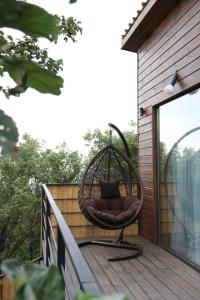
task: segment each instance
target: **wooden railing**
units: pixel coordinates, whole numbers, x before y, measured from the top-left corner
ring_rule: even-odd
[[[53,198],[46,185],[42,185],[42,233],[41,231],[42,239],[42,253],[44,265],[48,267],[48,266],[52,264],[57,265],[59,269],[63,279],[65,286],[65,291],[66,295],[65,299],[73,299],[75,294],[80,291],[91,293],[100,293],[101,291],[95,278],[91,271],[78,246],[69,228],[55,202]],[[56,230],[57,231],[53,230],[52,221],[52,216],[56,224]]]

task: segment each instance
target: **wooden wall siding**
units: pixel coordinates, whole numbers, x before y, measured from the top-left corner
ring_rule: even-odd
[[[140,58],[140,65],[144,63],[148,58],[150,58],[153,52],[151,52],[154,45],[159,45],[159,50],[176,32],[176,31],[183,27],[183,23],[187,22],[190,18],[191,12],[191,8],[193,8],[193,12],[194,12],[194,4],[199,2],[197,1],[199,0],[181,0],[178,5],[174,8],[173,12],[168,15],[162,22],[162,26],[165,27],[165,31],[161,32],[159,26],[155,29],[153,34],[147,39],[146,39],[140,47],[139,60]],[[174,27],[174,23],[175,25],[177,27]]]
[[[75,238],[85,238],[109,236],[116,236],[116,230],[104,230],[97,227],[88,222],[80,210],[78,203],[78,194],[79,186],[74,184],[68,184],[66,185],[48,185],[49,190],[51,193],[58,207],[61,211],[63,215]],[[138,224],[132,224],[125,229],[125,235],[130,236],[137,234],[138,230]],[[54,233],[56,236],[56,220],[52,217]]]
[[[156,242],[157,240],[157,206],[156,157],[156,106],[181,94],[195,87],[200,85],[200,0],[181,0],[149,37],[143,43],[137,51],[138,57],[138,112],[140,107],[147,109],[147,115],[142,117],[138,117],[138,130],[139,136],[138,140],[139,154],[139,162],[140,174],[142,178],[144,187],[144,206],[141,217],[140,224],[141,233],[148,238]],[[166,86],[175,70],[178,72],[178,81],[175,85],[174,93],[170,96],[163,92],[163,88]],[[163,230],[167,230],[167,225],[163,224]]]
[[[176,89],[175,93],[181,92],[189,87],[187,83],[191,83],[191,69],[192,71],[193,85],[197,84],[199,80],[195,80],[193,73],[199,74],[200,50],[200,5],[199,1],[185,1],[185,6],[181,5],[178,5],[177,10],[179,7],[179,13],[189,5],[193,2],[193,6],[186,12],[187,16],[183,15],[178,22],[174,24],[172,18],[171,23],[171,27],[168,32],[158,39],[157,43],[154,43],[147,53],[140,58],[140,50],[138,53],[139,74],[138,79],[138,99],[140,104],[143,103],[146,107],[157,104],[166,99],[166,95],[162,91],[175,69],[178,70],[179,82],[175,87]],[[162,33],[167,31],[165,30],[163,23],[158,27]],[[156,41],[155,32],[150,39]],[[175,27],[179,25],[182,26],[180,29]],[[170,36],[166,41],[166,35]],[[162,43],[164,39],[165,43],[163,45]],[[184,23],[187,18],[188,22]],[[168,18],[166,18],[167,22],[169,22]],[[146,57],[147,61],[143,61]],[[174,17],[174,12],[172,14]]]

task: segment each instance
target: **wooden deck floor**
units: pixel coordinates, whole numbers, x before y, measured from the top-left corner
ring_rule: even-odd
[[[135,299],[139,300],[148,299],[167,299],[171,300],[182,299],[180,300],[200,299],[200,273],[196,271],[172,255],[161,248],[144,239],[138,238],[137,239],[144,248],[144,253],[139,258],[118,262],[108,262],[107,257],[115,254],[118,249],[96,246],[88,246],[81,248],[84,255],[104,292],[107,294],[118,292],[127,294],[130,300]]]

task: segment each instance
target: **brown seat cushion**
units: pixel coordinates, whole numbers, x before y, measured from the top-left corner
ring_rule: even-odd
[[[87,199],[85,200],[85,204],[88,210],[89,211],[102,221],[111,225],[118,225],[122,224],[126,222],[134,215],[138,208],[140,204],[139,198],[135,197],[125,196],[127,197],[123,197],[113,198],[108,200],[103,198],[99,199],[93,199],[95,198]]]

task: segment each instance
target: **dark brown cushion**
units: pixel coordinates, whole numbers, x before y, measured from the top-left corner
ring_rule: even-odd
[[[119,225],[124,223],[128,221],[136,212],[140,204],[140,200],[136,197],[132,197],[128,196],[126,197],[121,197],[110,199],[108,202],[108,199],[86,199],[85,202],[87,209],[98,218],[106,223],[110,224],[111,225]]]
[[[116,198],[120,197],[119,185],[119,181],[103,181],[98,184],[100,184],[101,194],[101,198],[111,199],[112,198]]]

